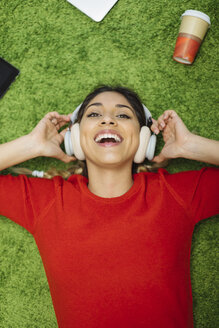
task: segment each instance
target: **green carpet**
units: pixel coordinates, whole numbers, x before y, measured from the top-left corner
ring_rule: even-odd
[[[94,22],[64,0],[0,0],[0,56],[12,63],[21,71],[20,75],[0,102],[0,143],[6,142],[29,132],[47,112],[55,110],[61,113],[70,113],[95,86],[105,84],[122,85],[134,89],[156,118],[166,109],[173,108],[179,113],[190,130],[207,138],[219,139],[218,125],[219,113],[216,106],[218,97],[218,28],[216,20],[217,1],[213,0],[162,0],[158,1],[120,0],[101,23]],[[0,221],[0,328],[53,328],[57,326],[48,286],[40,256],[32,236],[21,227],[2,217]],[[217,328],[219,323],[218,302],[218,252],[216,248],[219,236],[219,224],[214,217],[200,223],[195,229],[192,246],[191,265],[194,305],[195,328]],[[192,66],[186,66],[171,60],[179,27],[181,14],[188,9],[201,10],[210,16],[212,25]],[[65,165],[53,159],[39,158],[24,163],[27,168],[43,170],[53,166],[63,169]],[[181,159],[171,161],[168,170],[172,172],[201,168],[205,164]],[[161,148],[163,140],[159,139],[157,151]]]

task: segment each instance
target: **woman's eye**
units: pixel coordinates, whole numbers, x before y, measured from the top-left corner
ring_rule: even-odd
[[[97,117],[101,114],[94,112],[93,112],[89,114],[88,113],[87,117]]]
[[[131,117],[126,114],[120,114],[116,116],[120,118],[131,119],[129,118]]]

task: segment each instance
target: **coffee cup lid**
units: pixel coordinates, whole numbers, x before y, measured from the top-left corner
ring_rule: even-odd
[[[209,25],[209,26],[211,25],[210,18],[209,16],[202,12],[194,10],[187,10],[182,14],[181,19],[184,16],[192,16],[205,20]]]

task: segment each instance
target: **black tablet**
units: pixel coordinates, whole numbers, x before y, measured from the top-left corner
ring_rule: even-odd
[[[19,70],[6,61],[4,59],[0,58],[0,98],[2,97],[9,87],[10,85],[15,79],[19,73]]]

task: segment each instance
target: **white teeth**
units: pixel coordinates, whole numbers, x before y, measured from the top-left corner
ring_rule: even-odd
[[[117,142],[121,142],[121,139],[118,135],[114,134],[102,134],[98,135],[95,139],[95,142],[99,142],[104,138],[112,138]]]

